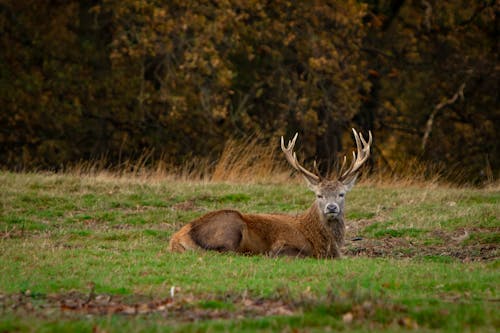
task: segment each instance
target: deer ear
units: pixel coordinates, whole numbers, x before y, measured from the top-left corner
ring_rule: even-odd
[[[342,181],[342,182],[346,187],[347,191],[350,191],[355,184],[358,176],[357,172],[356,174],[353,175]]]

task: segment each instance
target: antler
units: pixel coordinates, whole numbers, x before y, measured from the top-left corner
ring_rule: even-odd
[[[358,134],[354,128],[352,129],[357,147],[357,155],[353,150],[353,158],[350,165],[348,169],[344,171],[344,169],[347,160],[346,156],[344,156],[341,168],[340,168],[339,176],[340,174],[339,181],[345,180],[349,177],[353,176],[359,169],[368,158],[370,154],[370,147],[372,143],[372,135],[370,130],[369,133],[369,139],[367,143],[361,133]]]
[[[299,164],[296,154],[293,150],[296,140],[298,136],[298,133],[296,133],[292,140],[289,141],[286,148],[284,144],[284,139],[282,135],[281,140],[281,147],[284,153],[287,160],[294,169],[301,173],[306,180],[312,184],[318,184],[321,180],[320,176],[313,173],[309,171]]]

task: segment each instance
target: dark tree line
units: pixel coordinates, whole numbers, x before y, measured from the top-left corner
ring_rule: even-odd
[[[496,1],[314,1],[258,0],[194,1],[178,0],[164,1],[122,0],[70,1],[3,0],[0,5],[0,164],[8,169],[39,168],[57,169],[66,164],[105,156],[113,164],[136,157],[146,150],[175,164],[196,156],[216,158],[228,139],[258,134],[266,141],[298,131],[302,134],[302,149],[308,158],[318,157],[325,169],[334,161],[336,154],[351,145],[350,126],[375,133],[374,166],[392,168],[410,159],[461,171],[464,178],[474,183],[498,177],[500,162],[498,138],[499,111],[498,20],[499,6]]]

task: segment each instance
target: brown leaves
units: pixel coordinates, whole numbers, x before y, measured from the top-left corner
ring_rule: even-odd
[[[256,317],[275,315],[286,316],[295,314],[299,311],[294,305],[280,300],[256,299],[245,297],[232,300],[226,300],[210,297],[187,295],[180,297],[168,297],[156,299],[140,295],[122,296],[118,295],[100,294],[95,295],[92,290],[89,294],[74,292],[47,295],[35,294],[28,290],[22,293],[10,294],[0,294],[0,308],[9,311],[45,316],[58,314],[70,316],[75,315],[86,315],[99,316],[116,314],[131,316],[140,315],[159,314],[168,319],[173,317],[177,321],[191,321],[205,319],[222,319]]]
[[[418,329],[419,325],[405,306],[388,302],[382,299],[362,297],[354,291],[337,294],[329,293],[323,297],[312,296],[306,292],[299,300],[295,300],[285,295],[273,299],[251,298],[245,293],[241,296],[234,296],[228,295],[220,297],[186,294],[188,295],[171,294],[170,296],[156,299],[142,295],[123,295],[94,294],[91,286],[91,291],[87,294],[76,292],[60,294],[43,295],[27,291],[15,294],[0,294],[0,309],[21,314],[28,314],[45,317],[63,316],[102,316],[113,315],[136,316],[145,316],[156,314],[167,320],[175,320],[175,322],[187,322],[203,320],[252,318],[268,316],[288,316],[299,315],[304,311],[308,311],[317,307],[332,306],[329,314],[341,321],[347,326],[364,325],[368,323],[370,327],[383,328],[398,326],[407,329]]]
[[[241,301],[241,304],[244,308],[246,313],[260,313],[263,315],[275,315],[286,316],[295,314],[296,310],[292,305],[280,300],[272,300],[254,299],[250,299],[246,298]]]
[[[157,300],[139,302],[128,304],[119,298],[104,294],[102,295],[98,295],[94,298],[89,300],[81,297],[78,295],[71,295],[68,297],[62,297],[58,301],[61,312],[68,312],[100,315],[111,314],[124,314],[129,315],[146,314],[165,311],[174,308],[174,304],[173,299],[168,298]]]
[[[365,301],[360,304],[356,304],[347,312],[342,315],[342,320],[344,324],[349,325],[357,321],[357,322],[369,320],[372,320],[377,317],[381,317],[374,322],[382,320],[381,324],[388,325],[397,325],[407,329],[418,329],[419,325],[414,319],[407,315],[407,309],[399,305],[388,304],[377,300],[372,301]],[[385,314],[382,316],[379,314]]]
[[[5,81],[17,83],[5,92],[1,103],[6,111],[0,121],[8,133],[0,139],[6,151],[0,151],[3,162],[13,167],[40,166],[51,168],[76,161],[104,156],[113,164],[132,158],[145,149],[156,149],[153,158],[168,157],[168,162],[180,165],[188,158],[210,154],[212,159],[222,151],[224,141],[235,134],[264,133],[266,139],[298,126],[312,133],[316,123],[296,123],[302,119],[318,119],[328,125],[334,117],[346,122],[354,115],[348,111],[359,102],[358,86],[366,84],[361,56],[357,50],[365,33],[361,14],[365,7],[352,0],[345,4],[308,2],[272,1],[232,1],[195,3],[173,0],[165,2],[137,0],[105,1],[95,5],[81,6],[78,1],[44,4],[31,0],[23,2],[8,1],[16,15],[0,15],[10,27],[1,39],[7,48]],[[311,101],[304,107],[296,105],[303,95]],[[25,36],[38,36],[35,40],[23,43]],[[17,18],[10,23],[10,16]]]

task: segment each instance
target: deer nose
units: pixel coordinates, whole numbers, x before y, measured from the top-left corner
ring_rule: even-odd
[[[339,211],[339,206],[335,203],[328,203],[326,207],[326,211],[329,213],[338,213]]]

